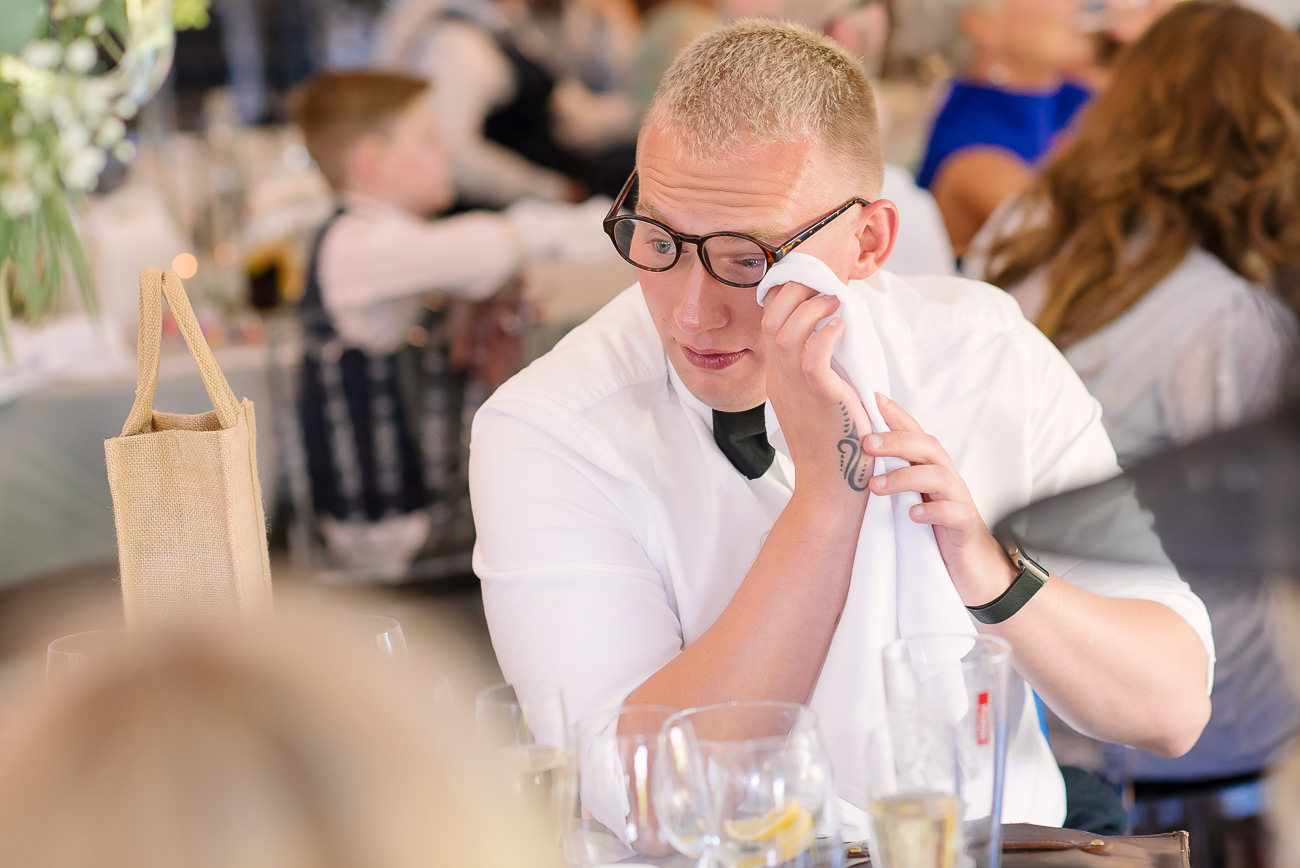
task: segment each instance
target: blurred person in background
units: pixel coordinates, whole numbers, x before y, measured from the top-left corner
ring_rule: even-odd
[[[926,47],[937,50],[956,73],[935,115],[916,181],[934,193],[959,258],[973,235],[1000,203],[1027,185],[1037,164],[1105,76],[1102,68],[1113,46],[1136,39],[1174,0],[911,0],[896,5],[895,50],[915,56]]]
[[[1232,5],[1190,1],[1177,7],[1116,62],[1126,86],[1102,92],[1030,187],[993,218],[974,244],[967,272],[1010,290],[1030,318],[1063,350],[1105,408],[1104,422],[1122,463],[1263,414],[1277,406],[1296,333],[1296,315],[1283,296],[1284,284],[1300,264],[1300,38],[1257,13]]]
[[[80,676],[50,685],[30,703],[12,709],[0,748],[0,864],[36,868],[234,868],[425,868],[436,865],[508,866],[546,850],[540,824],[487,773],[492,758],[477,750],[467,712],[432,702],[434,681],[426,682],[417,668],[396,666],[345,634],[330,609],[294,620],[237,624],[200,623],[134,635]]]
[[[714,0],[642,0],[640,9],[642,21],[642,37],[631,65],[629,88],[639,119],[648,107],[660,80],[680,51],[698,37],[722,23],[722,14]]]
[[[337,195],[338,208],[315,235],[300,310],[305,330],[299,406],[313,504],[327,547],[340,561],[384,579],[398,578],[431,536],[431,506],[445,513],[464,505],[461,424],[467,389],[466,351],[453,358],[453,348],[471,333],[494,345],[494,364],[509,360],[507,333],[518,331],[518,285],[513,282],[527,255],[544,256],[544,233],[517,228],[508,215],[480,212],[428,220],[452,204],[453,192],[447,158],[424,81],[396,73],[360,70],[317,75],[296,91],[291,104],[308,149]]]
[[[917,184],[912,174],[905,167],[886,161],[881,195],[897,204],[901,218],[898,237],[888,263],[888,270],[901,274],[956,274],[956,263],[942,215],[932,194]],[[818,28],[837,42],[852,56],[857,57],[873,86],[877,88],[885,64],[893,14],[886,0],[841,0],[828,4],[821,0],[790,0],[791,17]],[[882,111],[880,117],[882,136],[887,135],[888,113]]]
[[[1287,297],[1300,270],[1300,38],[1259,13],[1230,4],[1188,0],[1172,9],[1117,58],[1113,75],[1125,84],[1101,91],[1031,185],[992,218],[973,243],[965,270],[1010,290],[1029,317],[1058,345],[1103,406],[1103,420],[1123,466],[1163,449],[1266,414],[1279,404],[1296,346],[1297,318]],[[1142,781],[1226,780],[1258,775],[1295,733],[1298,717],[1295,699],[1282,689],[1279,664],[1263,628],[1265,602],[1255,596],[1207,586],[1205,593],[1218,647],[1214,712],[1203,736],[1188,755],[1173,761],[1135,750],[1112,755],[1127,778]]]
[[[636,113],[625,93],[627,63],[636,34],[635,13],[615,0],[600,6],[544,0],[402,0],[391,7],[378,25],[376,61],[433,80],[429,96],[448,146],[460,207],[500,208],[524,197],[575,202],[594,194],[613,195],[632,164]],[[565,26],[566,10],[588,9],[592,23],[574,38]]]
[[[1032,166],[1050,147],[1054,139],[1088,98],[1088,90],[1067,77],[1067,71],[1089,64],[1094,43],[1080,25],[1078,0],[911,0],[898,6],[900,39],[916,41],[921,31],[957,71],[936,114],[917,173],[917,182],[934,193],[958,256],[988,215],[1008,196],[1021,190],[1032,176]]]

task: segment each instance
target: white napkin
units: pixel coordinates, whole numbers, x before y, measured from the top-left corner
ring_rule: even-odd
[[[867,799],[864,741],[868,723],[884,712],[884,697],[881,651],[891,639],[929,633],[975,633],[974,625],[955,589],[939,553],[932,527],[912,521],[907,511],[921,499],[914,491],[887,496],[870,495],[856,553],[848,596],[810,704],[817,713],[832,762],[839,795],[855,806],[865,807]],[[844,319],[844,335],[831,360],[834,367],[861,396],[874,432],[889,431],[879,411],[874,393],[891,393],[887,364],[866,300],[839,280],[826,264],[810,255],[795,252],[774,266],[755,290],[760,306],[770,288],[793,281],[841,301],[835,315]],[[872,475],[879,475],[907,464],[900,458],[877,458]],[[783,436],[770,437],[774,447],[789,454]],[[964,711],[964,692],[951,710],[959,718]],[[768,417],[768,432],[776,431],[774,414]],[[851,833],[850,812],[846,812],[846,835]]]

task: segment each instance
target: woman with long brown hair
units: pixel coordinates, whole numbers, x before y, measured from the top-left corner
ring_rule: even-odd
[[[966,264],[967,271],[1009,289],[1046,335],[1060,347],[1098,400],[1121,463],[1267,411],[1280,400],[1297,330],[1296,316],[1283,299],[1300,267],[1300,38],[1256,12],[1224,3],[1188,0],[1175,6],[1117,58],[1110,84],[1085,111],[1073,133],[1021,196],[990,218]],[[1235,865],[1228,852],[1258,853],[1263,841],[1242,802],[1259,793],[1260,775],[1293,740],[1299,716],[1267,629],[1267,601],[1222,581],[1198,587],[1210,613],[1218,651],[1210,722],[1190,753],[1170,760],[1137,750],[1103,747],[1104,764],[1143,791],[1145,782],[1183,782],[1182,815],[1158,821],[1193,830],[1193,850],[1206,855],[1206,864]]]
[[[1062,349],[1104,407],[1104,421],[1122,462],[1269,410],[1277,402],[1296,331],[1296,316],[1281,299],[1300,267],[1300,37],[1254,11],[1225,3],[1189,0],[1174,7],[1117,59],[1110,87],[1096,97],[1074,131],[1023,194],[989,221],[966,265],[967,272],[1009,289],[1044,333]]]

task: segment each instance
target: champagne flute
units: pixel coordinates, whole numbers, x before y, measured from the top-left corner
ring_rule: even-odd
[[[954,868],[961,845],[961,828],[958,822],[959,811],[956,731],[950,723],[915,706],[892,707],[867,727],[866,738],[867,793],[872,861],[882,868]]]
[[[892,640],[882,653],[886,702],[891,714],[902,714],[916,720],[928,715],[946,723],[956,756],[956,782],[953,791],[959,800],[962,853],[981,868],[998,868],[1000,861],[1001,808],[1007,733],[1007,710],[1011,648],[1006,641],[994,636],[962,634],[927,634]]]
[[[546,818],[555,832],[557,842],[571,803],[571,789],[573,785],[572,754],[563,700],[559,691],[553,687],[537,686],[518,693],[511,684],[499,683],[484,688],[476,695],[475,710],[476,727],[486,746],[498,756],[510,790],[519,798],[529,803]]]

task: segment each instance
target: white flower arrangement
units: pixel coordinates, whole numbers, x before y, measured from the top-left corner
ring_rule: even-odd
[[[177,29],[207,26],[208,0],[0,0],[0,121],[0,344],[8,356],[7,325],[15,314],[34,321],[53,308],[64,281],[64,266],[70,263],[86,308],[93,313],[96,307],[89,264],[72,217],[72,205],[96,185],[110,153],[123,163],[134,157],[135,145],[126,137],[127,123],[160,85],[170,69]]]

